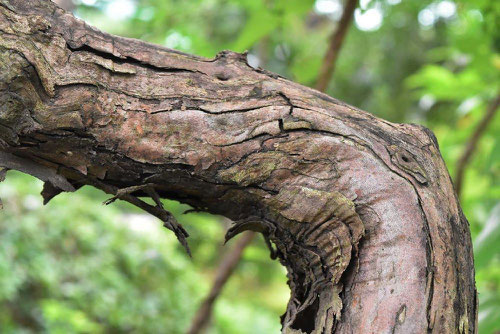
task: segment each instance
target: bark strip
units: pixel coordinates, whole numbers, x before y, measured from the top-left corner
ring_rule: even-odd
[[[0,151],[50,169],[77,189],[83,185],[92,185],[117,195],[134,197],[124,189],[133,189],[136,195],[175,199],[201,210],[226,216],[236,222],[228,232],[228,238],[244,230],[262,232],[274,243],[280,261],[288,270],[291,299],[282,321],[284,333],[474,333],[477,317],[472,251],[468,223],[462,213],[433,134],[421,126],[389,123],[316,91],[299,85],[268,72],[251,68],[243,55],[226,51],[209,60],[135,40],[111,36],[89,26],[47,1],[0,0]],[[161,206],[147,209],[161,215]],[[54,196],[53,184],[46,189]],[[155,190],[148,193],[145,185]]]

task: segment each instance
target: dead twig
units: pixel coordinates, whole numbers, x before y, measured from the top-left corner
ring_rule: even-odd
[[[171,213],[164,209],[159,196],[156,191],[154,184],[146,184],[124,188],[120,189],[116,187],[97,180],[93,178],[89,178],[89,183],[109,194],[114,194],[114,196],[104,202],[103,204],[108,205],[119,199],[126,201],[136,206],[158,218],[163,222],[163,226],[174,232],[178,240],[185,249],[189,256],[191,257],[191,253],[186,239],[189,235],[182,225],[177,222],[175,218]],[[131,194],[138,191],[142,191],[152,198],[156,205],[156,206],[151,205]]]
[[[454,182],[456,193],[460,197],[461,192],[463,185],[463,180],[466,168],[474,152],[475,152],[480,139],[486,130],[488,125],[492,120],[498,110],[500,106],[500,92],[494,100],[490,103],[484,116],[480,122],[477,126],[465,147],[462,154],[458,160]]]

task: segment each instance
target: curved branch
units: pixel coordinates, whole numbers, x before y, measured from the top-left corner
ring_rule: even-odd
[[[76,188],[88,184],[124,196],[118,189],[139,189],[146,184],[152,186],[158,196],[175,199],[202,210],[227,216],[235,222],[227,237],[248,229],[263,233],[275,244],[280,262],[287,267],[292,296],[282,321],[284,333],[475,332],[476,306],[472,252],[468,224],[455,197],[449,177],[431,132],[419,126],[389,123],[318,92],[247,65],[246,56],[226,51],[211,59],[200,58],[135,40],[111,36],[88,26],[48,1],[3,0],[0,5],[0,150],[53,170]],[[47,191],[51,197],[57,192],[52,184]]]

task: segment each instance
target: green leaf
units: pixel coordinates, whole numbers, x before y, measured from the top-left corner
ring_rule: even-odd
[[[481,232],[476,238],[474,242],[475,261],[476,271],[487,265],[490,260],[497,254],[499,250],[500,240],[500,202],[493,209],[484,227]]]
[[[47,324],[48,329],[50,333],[61,333],[61,334],[70,332],[77,333],[101,333],[102,329],[99,324],[90,320],[83,311],[77,310],[71,308],[57,300],[51,299],[42,301],[42,313]]]
[[[277,17],[267,10],[264,9],[262,10],[252,12],[243,29],[238,38],[231,48],[233,50],[240,52],[247,50],[256,42],[267,35],[275,29],[278,25],[279,21]]]
[[[488,291],[480,292],[480,305],[478,315],[479,321],[479,333],[489,334],[498,333],[498,330],[500,330],[500,312],[497,311],[500,309],[500,295],[496,292]]]

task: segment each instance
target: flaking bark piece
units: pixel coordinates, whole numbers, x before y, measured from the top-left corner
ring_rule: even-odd
[[[55,186],[51,183],[49,182],[45,182],[43,186],[43,188],[41,194],[43,198],[43,204],[45,205],[50,203],[48,202],[61,193],[65,191]],[[79,189],[83,185],[73,185],[75,189],[75,191]]]
[[[58,195],[63,192],[63,190],[54,186],[49,182],[45,182],[43,186],[43,188],[41,194],[43,198],[43,204],[45,205],[52,199]]]
[[[234,221],[232,226],[228,230],[225,236],[225,240],[224,244],[225,244],[234,237],[239,234],[245,231],[249,230],[269,235],[269,233],[274,231],[274,226],[271,224],[264,221],[259,217],[252,216],[243,219]]]
[[[29,174],[41,180],[46,182],[50,182],[54,187],[57,187],[67,192],[74,192],[75,190],[72,184],[63,176],[59,174],[54,170],[50,168],[43,165],[39,164],[34,161],[30,160],[17,156],[10,153],[0,151],[0,167],[17,170],[24,173]]]
[[[175,218],[171,213],[164,209],[159,196],[155,189],[155,185],[150,183],[141,185],[133,186],[116,190],[116,195],[103,202],[103,204],[108,205],[119,199],[127,201],[150,213],[163,221],[163,226],[172,231],[175,235],[180,243],[184,248],[189,256],[192,257],[191,251],[187,242],[188,233],[181,224],[177,222]],[[143,191],[155,202],[156,206],[152,206],[132,195],[133,193],[139,191]]]
[[[234,237],[239,234],[245,231],[249,230],[262,233],[266,244],[270,252],[270,256],[273,260],[277,258],[277,251],[273,247],[270,240],[270,236],[274,234],[275,229],[274,225],[266,221],[259,217],[252,216],[241,220],[234,221],[232,226],[226,232],[224,244],[225,244]]]
[[[1,168],[0,166],[0,182],[3,182],[5,180],[6,176],[6,174],[8,170],[7,168]],[[3,209],[3,203],[0,197],[0,210]]]
[[[263,233],[263,237],[266,245],[270,252],[270,257],[273,261],[274,260],[278,257],[278,250],[274,248],[268,235],[264,234]]]

